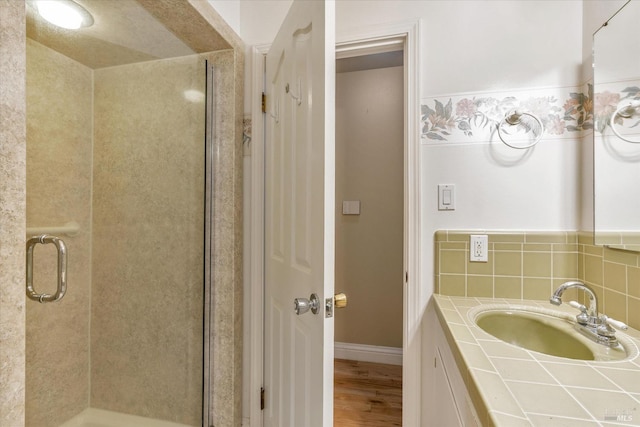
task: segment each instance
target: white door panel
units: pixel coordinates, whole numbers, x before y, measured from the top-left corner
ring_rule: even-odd
[[[333,318],[325,318],[324,299],[333,298],[334,260],[334,143],[335,38],[333,2],[295,0],[267,56],[266,101],[267,105],[265,159],[265,400],[264,425],[275,427],[332,426],[333,420]],[[294,314],[294,298],[309,298],[313,292],[320,298],[318,313]]]

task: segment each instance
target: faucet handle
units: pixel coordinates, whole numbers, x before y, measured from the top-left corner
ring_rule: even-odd
[[[622,330],[626,330],[628,329],[628,325],[620,321],[604,316],[603,316],[606,323],[611,326],[615,327],[617,329]]]
[[[572,307],[577,309],[584,313],[588,312],[587,311],[587,309],[585,305],[573,300],[570,300],[568,304]]]
[[[612,338],[615,337],[615,331],[612,326],[618,329],[624,330],[628,329],[628,326],[622,322],[610,318],[605,315],[602,315],[599,320],[599,323],[596,329],[597,334],[603,337],[608,337]]]
[[[579,324],[583,325],[587,325],[589,322],[589,317],[586,306],[577,302],[573,300],[568,302],[568,304],[572,307],[577,309],[581,311],[581,313],[576,316],[576,320]]]

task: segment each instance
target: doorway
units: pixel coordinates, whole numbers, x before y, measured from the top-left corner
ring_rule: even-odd
[[[420,305],[423,297],[420,292],[420,264],[421,256],[419,220],[420,216],[419,149],[420,144],[419,101],[420,88],[418,76],[420,44],[420,21],[373,28],[366,31],[345,35],[338,41],[336,51],[345,57],[378,53],[386,47],[388,51],[403,50],[404,86],[403,122],[404,126],[404,225],[403,270],[402,351],[399,355],[394,353],[392,357],[400,357],[402,361],[402,417],[405,425],[420,425],[421,361]],[[263,45],[252,48],[252,61],[253,67],[251,81],[254,96],[251,104],[252,132],[249,173],[245,172],[245,178],[250,181],[250,197],[251,213],[248,223],[250,253],[248,257],[250,261],[246,271],[250,290],[245,301],[246,313],[249,313],[245,326],[246,373],[244,395],[247,410],[244,415],[247,423],[262,425],[263,381],[263,341],[264,209],[264,125],[270,114],[264,112],[264,85],[265,57],[270,45]],[[338,310],[337,316],[344,314]],[[397,47],[389,49],[392,44]]]
[[[402,39],[381,48],[357,50],[336,54],[336,230],[335,289],[348,295],[348,306],[336,314],[335,331],[334,425],[393,426],[402,423],[403,270],[404,226],[404,78],[405,74]]]

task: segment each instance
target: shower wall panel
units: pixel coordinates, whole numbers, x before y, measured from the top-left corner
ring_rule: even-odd
[[[0,5],[0,116],[0,310],[0,412],[4,425],[24,425],[25,359],[25,339],[24,248],[26,202],[25,198],[26,178],[26,156],[25,69],[26,55],[24,19],[26,12],[24,2],[1,0]]]
[[[42,304],[27,299],[26,384],[26,425],[39,427],[56,426],[88,407],[89,367],[89,330],[91,283],[91,176],[92,154],[92,70],[34,41],[27,39],[27,227],[59,226],[73,220],[81,226],[77,236],[58,235],[65,241],[68,251],[68,273],[67,293],[60,302]],[[36,245],[34,256],[34,289],[40,293],[55,293],[57,281],[57,255],[53,245]]]
[[[97,70],[94,75],[94,127],[93,270],[91,356],[91,407],[110,410],[193,425],[201,425],[202,397],[203,317],[204,132],[205,72],[204,59],[198,55],[181,58],[149,62]]]

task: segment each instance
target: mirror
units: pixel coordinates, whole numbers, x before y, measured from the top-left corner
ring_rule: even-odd
[[[640,252],[640,39],[636,28],[640,20],[640,1],[629,1],[594,34],[594,96],[594,224],[595,244]]]

